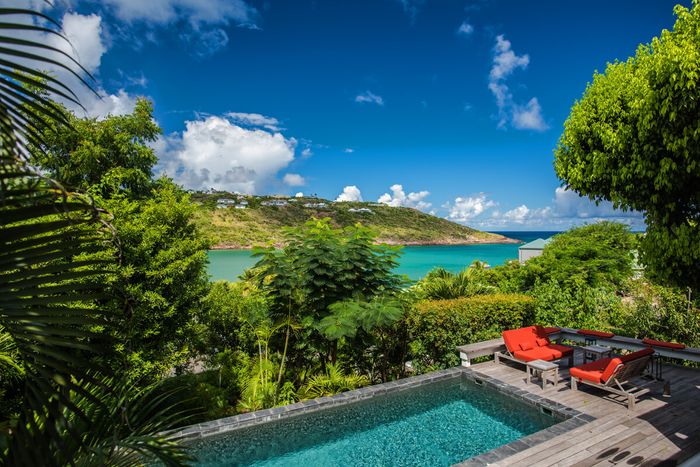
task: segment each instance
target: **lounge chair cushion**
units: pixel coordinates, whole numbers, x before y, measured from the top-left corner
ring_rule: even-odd
[[[604,358],[595,361],[574,367],[570,368],[570,376],[596,383],[601,383],[602,379],[603,373],[610,364],[612,360],[617,360],[613,367],[613,371],[620,363],[619,359]]]
[[[503,338],[507,348],[515,358],[525,361],[530,361],[539,359],[548,361],[555,360],[562,358],[573,353],[573,348],[571,347],[549,343],[543,327],[539,326],[532,326],[519,329],[504,331]],[[538,339],[543,339],[547,341],[547,345],[541,346],[538,343]],[[523,345],[530,348],[525,349]]]
[[[615,337],[613,333],[593,330],[585,329],[581,329],[577,331],[578,334],[596,337],[607,338]]]
[[[684,349],[687,345],[680,343],[675,343],[655,340],[647,338],[643,338],[642,342],[649,345],[659,347],[663,347],[676,350],[680,350]]]
[[[646,348],[641,350],[630,353],[620,357],[620,360],[624,363],[649,355],[653,355],[654,351],[652,348]]]
[[[548,338],[537,338],[536,341],[537,346],[541,347],[546,346],[550,344],[550,342]]]
[[[523,350],[519,345],[523,343],[531,343],[532,348],[536,347],[536,338],[539,337],[537,333],[537,326],[530,326],[513,330],[507,330],[502,333],[505,345],[510,352],[514,354],[517,351]]]
[[[554,360],[561,357],[556,357],[554,352],[547,347],[537,347],[530,350],[520,350],[513,353],[516,358],[523,361],[542,360],[549,361]]]
[[[613,358],[605,358],[595,361],[574,367],[570,369],[570,376],[586,380],[596,383],[606,383],[614,373],[618,366],[632,360],[653,354],[653,349],[644,349],[626,355],[621,357]]]
[[[569,355],[573,352],[573,348],[555,344],[549,344],[548,346],[536,347],[530,350],[522,350],[514,352],[513,354],[517,359],[525,361],[530,361],[538,359],[548,361],[557,360]]]

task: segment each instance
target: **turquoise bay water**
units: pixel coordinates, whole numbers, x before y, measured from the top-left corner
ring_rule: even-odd
[[[429,384],[397,393],[379,396],[358,402],[285,419],[236,431],[222,437],[197,443],[191,452],[197,457],[197,465],[210,467],[221,466],[296,466],[304,467],[324,466],[447,466],[480,454],[553,425],[556,421],[533,408],[501,394],[458,379]]]
[[[461,271],[475,260],[485,261],[492,266],[500,265],[509,260],[518,258],[518,244],[482,244],[480,245],[434,246],[423,246],[405,247],[396,272],[400,274],[405,274],[411,279],[415,280],[419,279],[432,269],[439,266],[453,272]],[[244,270],[254,265],[256,261],[248,250],[211,250],[209,254],[209,274],[213,280],[224,280],[235,281]],[[504,235],[526,242],[539,238],[548,238],[558,232],[498,232]]]

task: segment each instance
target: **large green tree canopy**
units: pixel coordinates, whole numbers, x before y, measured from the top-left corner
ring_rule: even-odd
[[[555,171],[568,187],[596,201],[611,201],[615,207],[644,212],[648,232],[642,240],[642,259],[650,273],[658,278],[679,284],[697,287],[700,283],[700,271],[696,266],[700,260],[700,1],[694,0],[692,11],[677,5],[675,11],[677,18],[673,31],[665,30],[649,44],[640,46],[635,55],[626,61],[609,64],[604,74],[596,73],[581,99],[573,107],[555,153]]]
[[[148,381],[154,379],[187,360],[190,349],[190,328],[194,315],[200,308],[209,288],[206,270],[208,242],[193,223],[195,207],[186,193],[167,178],[153,179],[153,168],[158,159],[150,146],[162,132],[152,116],[152,102],[139,98],[132,113],[99,119],[78,117],[63,108],[67,123],[54,120],[41,128],[42,146],[29,145],[32,162],[65,185],[90,193],[97,204],[113,216],[112,224],[120,240],[120,264],[107,288],[116,298],[105,304],[117,329],[115,350],[120,364],[126,367],[125,372],[135,381]],[[110,366],[118,365],[112,355]]]

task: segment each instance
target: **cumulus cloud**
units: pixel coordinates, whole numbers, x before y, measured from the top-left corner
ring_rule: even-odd
[[[175,133],[164,139],[158,152],[161,160],[159,169],[187,188],[196,189],[206,189],[210,188],[254,194],[259,192],[278,172],[287,167],[294,158],[296,143],[294,138],[285,138],[280,132],[273,132],[260,128],[245,128],[227,118],[219,116],[210,116],[194,121],[187,121],[185,132]],[[295,176],[286,180],[299,181]]]
[[[304,193],[302,192],[298,192],[294,195],[296,198],[300,198],[304,197]]]
[[[402,206],[405,207],[409,207],[421,210],[428,210],[432,205],[432,203],[425,201],[425,198],[430,195],[430,191],[424,191],[405,193],[401,184],[395,184],[390,187],[391,194],[385,193],[378,198],[377,202],[396,207]]]
[[[474,31],[474,27],[470,24],[468,22],[464,21],[465,22],[462,22],[457,31],[457,34],[466,36],[471,35]]]
[[[355,102],[360,103],[370,103],[382,106],[384,105],[384,101],[382,97],[371,92],[368,90],[363,93],[359,94],[355,97]]]
[[[512,49],[511,42],[505,39],[504,35],[498,35],[496,40],[492,65],[489,75],[489,81],[488,88],[495,97],[499,118],[498,127],[503,128],[510,121],[514,128],[543,131],[548,128],[542,115],[542,110],[537,98],[532,98],[527,104],[523,105],[516,103],[506,79],[518,69],[526,69],[530,61],[529,54],[517,55]]]
[[[357,186],[352,185],[350,186],[345,186],[342,192],[336,199],[337,202],[358,202],[363,200],[360,190]]]
[[[308,146],[301,151],[301,156],[305,158],[311,157],[313,155],[313,151]]]
[[[102,59],[108,48],[102,17],[96,14],[84,15],[73,13],[66,13],[61,19],[62,31],[70,43],[55,35],[41,33],[34,31],[24,31],[16,33],[17,39],[26,39],[45,43],[64,52],[76,60],[89,72],[95,76],[99,76],[100,67]],[[114,93],[109,93],[98,83],[92,83],[97,95],[81,83],[72,73],[55,65],[25,60],[23,64],[33,67],[38,67],[48,71],[74,91],[85,110],[74,103],[58,96],[53,97],[79,115],[83,115],[86,110],[88,116],[100,118],[110,114],[120,114],[132,111],[136,101],[136,97],[127,93],[124,89],[120,89]],[[45,52],[48,57],[62,63],[68,63],[64,55],[51,52]],[[71,69],[79,75],[85,74],[78,66],[71,65]]]
[[[606,202],[598,205],[572,191],[559,187],[555,191],[551,205],[539,208],[531,208],[524,204],[504,212],[494,211],[489,218],[472,219],[473,224],[480,227],[493,229],[518,227],[519,228],[563,229],[586,222],[594,222],[609,220],[624,223],[636,228],[644,228],[643,216],[637,212],[625,212],[614,209],[612,205]]]
[[[345,153],[350,154],[354,152],[354,149],[352,148],[346,148],[342,151]]]
[[[480,193],[474,196],[460,197],[455,198],[453,205],[449,203],[443,206],[448,209],[448,219],[459,222],[465,222],[475,218],[483,213],[487,210],[498,205],[492,200],[488,199],[487,195],[483,193]]]
[[[286,173],[283,178],[283,182],[290,187],[303,186],[307,183],[304,177],[298,174],[290,173]]]

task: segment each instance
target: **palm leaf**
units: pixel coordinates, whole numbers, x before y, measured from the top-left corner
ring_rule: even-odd
[[[187,460],[181,448],[159,433],[182,415],[169,409],[164,399],[145,393],[134,393],[124,385],[100,375],[93,357],[106,347],[103,338],[90,330],[96,325],[108,326],[106,317],[96,304],[104,297],[105,274],[116,262],[114,257],[88,258],[87,253],[114,250],[115,237],[102,212],[87,197],[68,191],[58,183],[35,173],[27,164],[27,143],[42,149],[42,131],[47,123],[54,122],[70,129],[70,122],[60,107],[50,100],[50,94],[80,105],[76,93],[41,67],[64,70],[90,89],[91,75],[69,55],[50,45],[40,35],[35,39],[18,39],[16,31],[27,31],[64,38],[57,22],[42,13],[24,9],[0,8],[0,324],[7,334],[0,334],[0,365],[21,368],[25,374],[23,410],[12,432],[8,448],[0,452],[0,465],[31,465],[96,464],[131,465],[142,462],[144,457],[159,460],[167,465],[179,465]],[[19,361],[9,360],[7,350]]]

